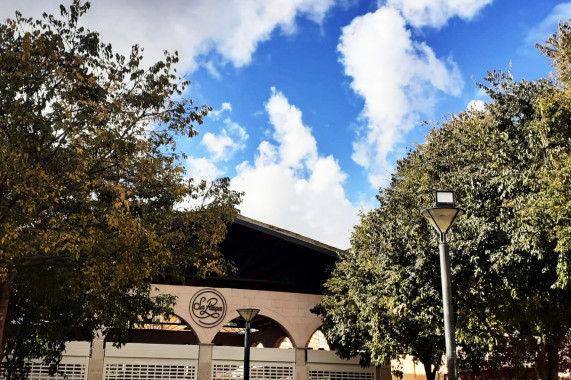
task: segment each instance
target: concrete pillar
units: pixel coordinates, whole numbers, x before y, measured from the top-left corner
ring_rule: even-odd
[[[100,337],[96,337],[91,343],[91,350],[88,367],[87,380],[102,380],[104,375],[104,338]]]
[[[308,370],[306,358],[306,348],[294,348],[295,352],[295,367],[294,380],[308,380]]]
[[[390,380],[392,379],[391,368],[390,364],[384,364],[380,366],[376,366],[375,373],[375,380]]]
[[[197,380],[212,380],[212,361],[213,343],[200,343],[199,346],[198,372]]]

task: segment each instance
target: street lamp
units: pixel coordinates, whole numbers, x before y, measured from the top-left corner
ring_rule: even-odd
[[[447,191],[436,191],[435,196],[435,207],[425,209],[420,212],[439,233],[439,238],[440,242],[439,246],[443,303],[443,309],[445,329],[445,338],[447,361],[448,378],[451,380],[457,380],[457,364],[453,304],[451,289],[450,260],[449,255],[449,246],[446,239],[448,231],[460,216],[464,214],[464,210],[455,207],[453,192]]]
[[[242,308],[236,310],[243,319],[244,319],[245,323],[244,351],[244,380],[250,380],[250,324],[257,314],[259,313],[260,309],[250,308]]]

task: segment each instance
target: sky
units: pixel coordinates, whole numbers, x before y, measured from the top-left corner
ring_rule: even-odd
[[[532,80],[549,75],[550,65],[534,46],[556,31],[558,22],[571,19],[571,2],[523,0],[192,0],[91,0],[91,8],[81,24],[100,33],[103,40],[112,44],[116,52],[127,55],[135,42],[144,48],[144,64],[149,65],[163,58],[163,50],[179,52],[178,74],[192,82],[184,95],[213,108],[195,138],[177,143],[189,158],[183,162],[188,176],[198,179],[231,178],[231,187],[245,193],[240,209],[245,216],[280,227],[342,249],[349,248],[352,228],[359,223],[359,214],[378,206],[375,197],[381,187],[387,186],[398,159],[404,156],[410,147],[423,142],[431,124],[470,107],[482,107],[487,98],[475,83],[481,83],[489,70],[511,71],[515,78]],[[27,16],[40,17],[43,12],[58,14],[61,0],[0,0],[0,18],[12,17],[16,9]]]

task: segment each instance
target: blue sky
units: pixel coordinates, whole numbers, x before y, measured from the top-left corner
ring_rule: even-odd
[[[516,78],[534,79],[548,76],[550,64],[533,46],[557,30],[557,21],[571,19],[571,3],[546,0],[385,0],[381,1],[331,0],[217,0],[124,1],[93,0],[84,25],[97,31],[121,53],[127,54],[133,42],[145,47],[146,65],[162,58],[162,50],[178,51],[181,58],[177,71],[192,82],[186,95],[214,109],[192,141],[180,141],[179,146],[190,157],[184,164],[190,177],[210,179],[219,176],[230,176],[233,188],[246,192],[241,210],[244,215],[341,248],[349,247],[350,230],[358,221],[358,212],[377,206],[374,197],[380,187],[387,185],[395,163],[413,143],[421,143],[428,130],[421,122],[442,120],[445,114],[463,111],[470,104],[479,107],[486,98],[474,83],[482,81],[488,69],[511,70]],[[0,17],[10,17],[16,9],[30,16],[39,17],[42,12],[58,13],[60,0],[3,0],[0,4]]]

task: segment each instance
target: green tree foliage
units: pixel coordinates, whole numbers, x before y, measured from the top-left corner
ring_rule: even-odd
[[[24,356],[57,359],[64,341],[72,336],[90,339],[95,332],[113,333],[116,342],[125,342],[129,328],[138,318],[172,310],[173,298],[167,296],[151,298],[149,281],[154,278],[179,273],[181,267],[194,267],[200,274],[226,271],[226,265],[218,250],[218,245],[225,237],[226,225],[233,220],[242,194],[230,191],[227,178],[208,184],[186,179],[175,144],[177,138],[191,137],[197,134],[195,127],[210,110],[182,96],[188,83],[176,75],[177,54],[165,53],[165,59],[147,68],[141,68],[141,50],[136,44],[128,58],[113,53],[111,46],[101,42],[98,33],[80,27],[79,19],[90,7],[76,0],[69,8],[61,7],[62,18],[44,14],[44,20],[28,19],[19,14],[0,25],[0,339],[6,344],[8,363]],[[180,203],[189,199],[199,206],[181,208]],[[10,339],[6,339],[5,329],[10,329]]]
[[[422,363],[429,379],[433,379],[440,365],[445,349],[441,317],[442,311],[439,291],[440,281],[438,266],[433,262],[436,245],[429,243],[430,231],[424,227],[418,210],[421,205],[413,193],[395,192],[390,188],[377,197],[381,204],[379,208],[361,216],[361,224],[356,226],[352,238],[352,249],[342,254],[339,261],[326,285],[327,293],[316,310],[322,317],[327,338],[341,356],[347,358],[361,355],[362,364],[381,364],[393,359],[400,359],[404,353],[412,355]],[[415,221],[406,227],[401,225],[404,221]]]
[[[484,87],[491,99],[485,110],[463,112],[432,128],[425,143],[414,148],[398,164],[389,187],[378,196],[380,207],[363,216],[352,237],[352,252],[342,257],[326,287],[328,292],[319,308],[328,337],[349,356],[363,351],[375,364],[405,353],[424,361],[414,345],[423,339],[414,340],[407,335],[442,337],[442,318],[436,239],[427,223],[418,216],[419,209],[432,206],[432,195],[435,189],[452,189],[466,213],[454,227],[450,235],[454,298],[457,305],[457,330],[463,367],[479,370],[483,363],[489,367],[509,365],[522,372],[525,362],[533,364],[540,379],[556,379],[561,347],[571,333],[570,241],[571,237],[571,94],[570,90],[571,32],[569,24],[565,22],[541,50],[554,63],[555,73],[550,79],[515,82],[509,73],[491,72]],[[433,343],[432,350],[434,359],[442,352],[442,344]],[[421,322],[425,332],[419,333],[407,325]],[[343,322],[343,315],[353,316]],[[368,308],[360,306],[370,301]]]

